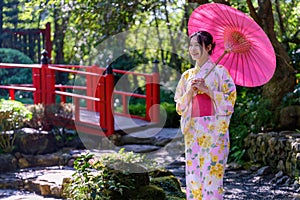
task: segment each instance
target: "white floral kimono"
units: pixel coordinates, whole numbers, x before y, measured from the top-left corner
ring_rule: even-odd
[[[175,96],[176,108],[177,112],[181,115],[181,127],[185,140],[186,170],[187,200],[210,200],[223,198],[223,178],[229,150],[229,134],[228,130],[231,116],[234,110],[234,106],[236,98],[236,87],[228,71],[222,66],[217,65],[210,74],[206,77],[205,82],[209,90],[213,109],[210,115],[205,116],[192,114],[197,112],[201,113],[201,105],[198,107],[194,107],[193,101],[188,102],[187,97],[188,93],[186,92],[191,86],[191,81],[195,78],[204,78],[207,73],[213,68],[214,64],[210,59],[201,67],[197,67],[190,69],[183,73],[177,87]]]

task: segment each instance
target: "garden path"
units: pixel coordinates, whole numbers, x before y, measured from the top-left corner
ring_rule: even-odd
[[[235,164],[229,164],[226,170],[224,181],[225,191],[224,200],[273,200],[300,200],[300,184],[281,173],[273,174],[268,167],[264,167],[260,168],[256,167],[252,167],[251,170],[246,170]],[[40,200],[38,199],[47,200],[54,200],[54,198],[47,198],[30,192],[13,190],[0,190],[0,199],[13,200]],[[51,182],[60,179],[55,179],[49,174],[56,174],[59,178],[70,172],[70,168],[65,168],[54,167],[50,168],[44,168],[30,172],[33,174],[28,172],[18,175],[24,178],[27,176],[36,176],[38,172],[38,177],[43,177],[43,179],[47,179]],[[185,189],[185,163],[184,153],[173,162],[168,165],[167,169],[173,172],[176,177],[180,180],[183,190]],[[166,142],[166,135],[174,139],[174,134],[176,135],[178,131],[175,129],[163,129],[158,133],[164,136],[163,140]],[[131,140],[129,136],[126,136],[125,142]],[[123,144],[123,146],[128,145],[129,149],[131,144]]]

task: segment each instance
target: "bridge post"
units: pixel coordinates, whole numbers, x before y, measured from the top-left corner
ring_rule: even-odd
[[[147,120],[151,120],[152,121],[150,122],[159,123],[160,119],[160,110],[159,106],[160,102],[160,79],[158,65],[159,61],[158,60],[154,60],[153,63],[153,71],[151,79],[149,78],[146,79],[146,118]]]
[[[106,109],[107,129],[106,136],[110,136],[110,135],[114,134],[115,129],[114,128],[114,118],[113,103],[113,99],[114,83],[114,79],[113,72],[111,64],[109,64],[106,70],[105,81],[105,95],[106,101],[105,105],[106,107],[105,111]]]
[[[100,98],[100,107],[99,111],[100,115],[100,127],[106,129],[106,136],[110,136],[110,135],[114,134],[114,124],[113,99],[114,81],[114,77],[112,72],[112,68],[111,64],[109,64],[106,69],[104,74],[101,77],[97,88]]]
[[[159,108],[160,100],[160,78],[158,66],[159,61],[158,60],[154,60],[153,65],[154,63],[153,74],[153,80],[152,87],[153,93],[153,98],[152,107],[154,104],[154,106],[151,110],[150,116],[151,115],[153,120],[152,121],[156,123],[159,123],[160,119],[160,106]]]
[[[43,50],[42,53],[41,62],[42,66],[41,71],[41,99],[42,103],[46,105],[53,104],[55,103],[55,93],[54,95],[55,87],[55,76],[54,71],[48,68],[48,61],[49,63],[48,52],[45,50]]]

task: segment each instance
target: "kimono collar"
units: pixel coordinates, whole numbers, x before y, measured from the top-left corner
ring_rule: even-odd
[[[213,63],[211,59],[212,58],[208,58],[208,60],[201,66],[195,65],[195,67],[197,71],[201,69],[200,68],[204,69],[211,66],[212,64],[213,66]]]

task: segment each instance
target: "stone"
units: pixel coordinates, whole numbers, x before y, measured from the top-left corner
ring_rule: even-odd
[[[18,164],[19,168],[23,169],[21,168],[27,168],[31,166],[31,165],[26,158],[21,158],[18,160]]]
[[[279,172],[275,174],[275,178],[277,179],[282,177],[283,175],[283,171],[279,171]]]
[[[62,195],[62,188],[58,186],[52,186],[50,187],[51,195],[51,196],[56,197],[61,197]]]
[[[133,144],[131,145],[126,145],[120,146],[120,148],[124,148],[127,151],[132,151],[136,153],[145,153],[155,151],[159,149],[160,149],[160,147],[152,145],[143,145]]]
[[[280,114],[279,125],[281,129],[293,130],[298,129],[300,128],[300,106],[298,105],[290,105],[292,106],[288,106],[280,110]]]
[[[3,172],[13,171],[17,169],[17,160],[13,155],[6,153],[2,153],[0,157],[0,170],[1,174]]]
[[[261,168],[260,168],[257,173],[258,176],[261,176],[270,174],[272,171],[270,166],[265,166]]]
[[[283,160],[280,160],[278,163],[277,168],[276,166],[277,170],[282,171],[286,171],[285,166]]]
[[[50,186],[46,184],[42,185],[41,184],[39,185],[40,193],[42,196],[49,196],[51,193]]]
[[[61,159],[62,159],[59,153],[55,153],[53,154],[35,155],[30,155],[22,154],[22,159],[21,157],[18,161],[18,164],[19,168],[37,167],[38,166],[42,167],[43,166],[57,166],[61,163],[62,163]]]
[[[284,176],[280,178],[276,181],[276,185],[282,185],[286,183],[290,178],[288,176]]]
[[[57,150],[56,143],[55,135],[49,132],[43,131],[40,132],[34,129],[26,128],[24,128],[20,131],[16,133],[15,146],[19,147],[18,148],[17,150],[21,153],[34,155],[41,154],[53,153]]]

